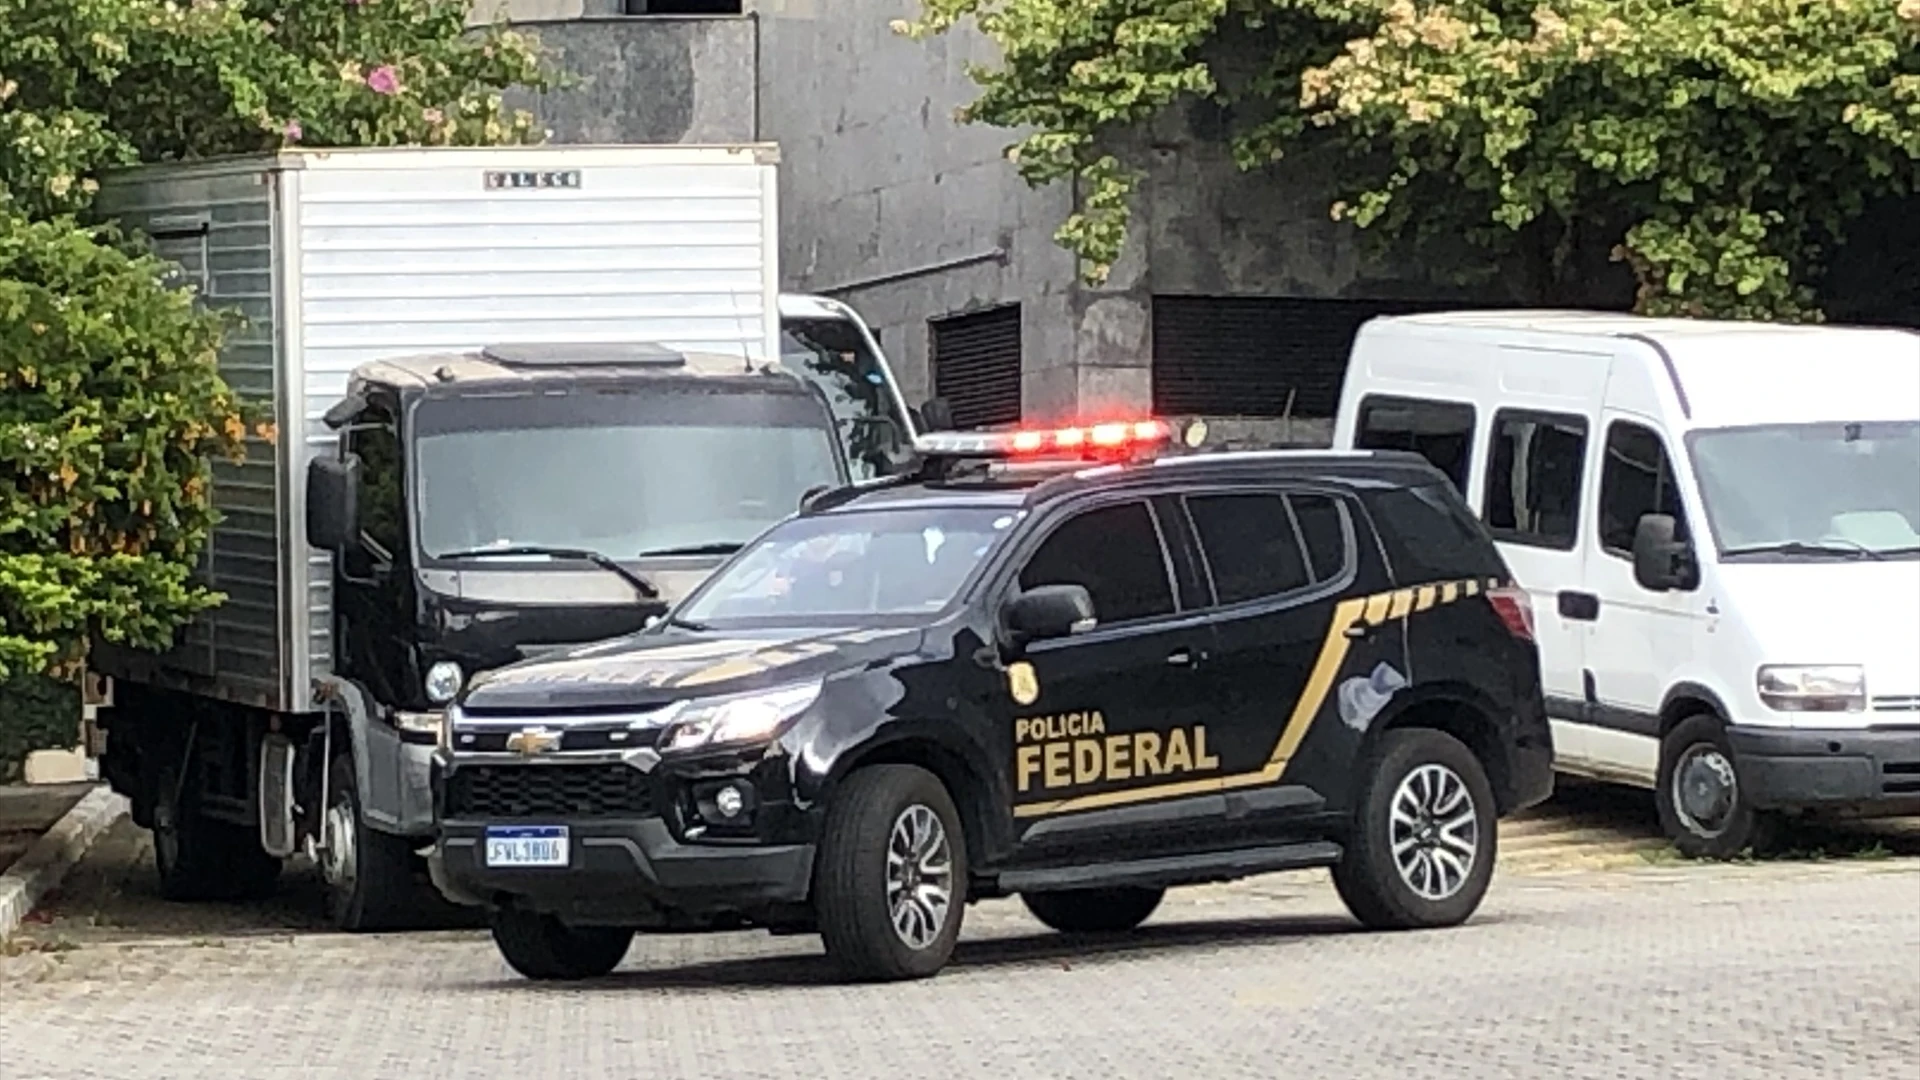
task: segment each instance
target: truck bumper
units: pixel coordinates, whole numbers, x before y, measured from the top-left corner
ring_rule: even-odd
[[[486,866],[485,822],[445,821],[428,863],[435,886],[453,902],[471,905],[509,904],[584,922],[655,928],[694,928],[726,915],[748,916],[806,902],[810,892],[814,845],[698,845],[676,842],[662,819],[656,817],[631,820],[569,822],[569,862],[564,868],[499,868]]]
[[[1863,817],[1892,816],[1920,813],[1920,730],[1837,729],[1833,730],[1781,729],[1734,725],[1727,730],[1742,785],[1754,806],[1766,809],[1801,809]]]

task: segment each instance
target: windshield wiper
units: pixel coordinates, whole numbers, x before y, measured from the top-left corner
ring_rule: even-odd
[[[628,569],[606,555],[586,549],[524,545],[480,548],[441,554],[436,557],[447,559],[526,556],[544,556],[556,559],[574,559],[588,562],[619,576],[632,585],[643,599],[657,599],[660,595],[657,587],[643,577]]]
[[[1881,561],[1886,556],[1881,552],[1856,543],[1848,547],[1845,542],[1839,543],[1792,541],[1775,543],[1749,545],[1727,549],[1721,553],[1723,557],[1769,554],[1800,555],[1839,555],[1853,557],[1865,557]]]
[[[705,632],[711,630],[711,626],[706,623],[674,616],[665,620],[667,625],[695,632]]]
[[[656,557],[734,554],[745,545],[740,542],[721,541],[681,546],[653,549],[641,552],[638,557]]]

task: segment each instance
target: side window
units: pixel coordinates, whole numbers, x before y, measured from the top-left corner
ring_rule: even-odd
[[[1369,396],[1361,402],[1354,443],[1357,449],[1413,451],[1420,454],[1454,482],[1455,488],[1465,495],[1468,478],[1468,463],[1476,419],[1475,409],[1469,404],[1428,400]]]
[[[1347,523],[1347,512],[1340,501],[1330,496],[1314,494],[1291,494],[1288,498],[1308,553],[1315,582],[1331,581],[1346,572],[1353,550],[1350,530]]]
[[[1130,502],[1087,511],[1069,520],[1046,539],[1021,571],[1018,583],[1023,590],[1054,584],[1078,584],[1089,590],[1099,624],[1107,625],[1171,614],[1176,608],[1159,532],[1145,502]]]
[[[402,463],[395,416],[386,406],[376,405],[365,410],[349,432],[347,447],[361,460],[358,511],[359,524],[363,536],[383,559],[392,559],[404,550]]]
[[[1224,605],[1286,593],[1307,587],[1313,580],[1285,497],[1271,492],[1196,496],[1184,499],[1213,582],[1216,601]]]
[[[1599,494],[1599,535],[1602,548],[1624,557],[1630,557],[1639,518],[1648,513],[1669,514],[1676,520],[1675,540],[1685,540],[1689,533],[1670,461],[1659,435],[1642,425],[1618,421],[1609,426]]]
[[[1562,550],[1575,548],[1587,435],[1587,422],[1580,416],[1500,410],[1494,417],[1483,504],[1483,516],[1496,539]]]
[[[1435,483],[1424,487],[1391,489],[1367,494],[1364,498],[1397,581],[1402,584],[1417,584],[1462,577],[1506,577],[1506,567],[1486,530],[1456,494],[1443,484]]]

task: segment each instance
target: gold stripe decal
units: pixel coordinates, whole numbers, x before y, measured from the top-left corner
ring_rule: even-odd
[[[1360,622],[1379,626],[1383,621],[1404,619],[1417,606],[1420,611],[1478,593],[1478,581],[1440,583],[1343,600],[1336,606],[1328,630],[1306,683],[1265,765],[1258,770],[1015,805],[1012,809],[1017,818],[1040,817],[1277,783],[1322,709],[1347,658],[1351,640],[1347,633]]]

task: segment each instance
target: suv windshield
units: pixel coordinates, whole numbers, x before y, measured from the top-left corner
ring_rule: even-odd
[[[1706,513],[1723,556],[1864,558],[1920,554],[1920,422],[1798,424],[1700,431],[1689,437],[1690,451],[1701,488]]]
[[[816,398],[800,392],[648,388],[623,392],[428,400],[417,409],[415,462],[422,550],[428,558],[512,548],[582,549],[620,560],[665,550],[731,550],[794,511],[809,488],[844,482],[828,418]]]
[[[866,480],[890,475],[902,469],[888,455],[890,441],[904,440],[907,427],[887,369],[856,324],[848,319],[786,319],[782,321],[781,352],[783,365],[817,384],[828,399],[846,446],[854,480]]]
[[[677,622],[699,625],[730,623],[777,624],[883,620],[887,617],[923,617],[940,612],[952,603],[971,574],[1018,519],[1018,511],[1002,508],[924,508],[842,512],[790,520],[775,528],[715,576],[675,616]]]

